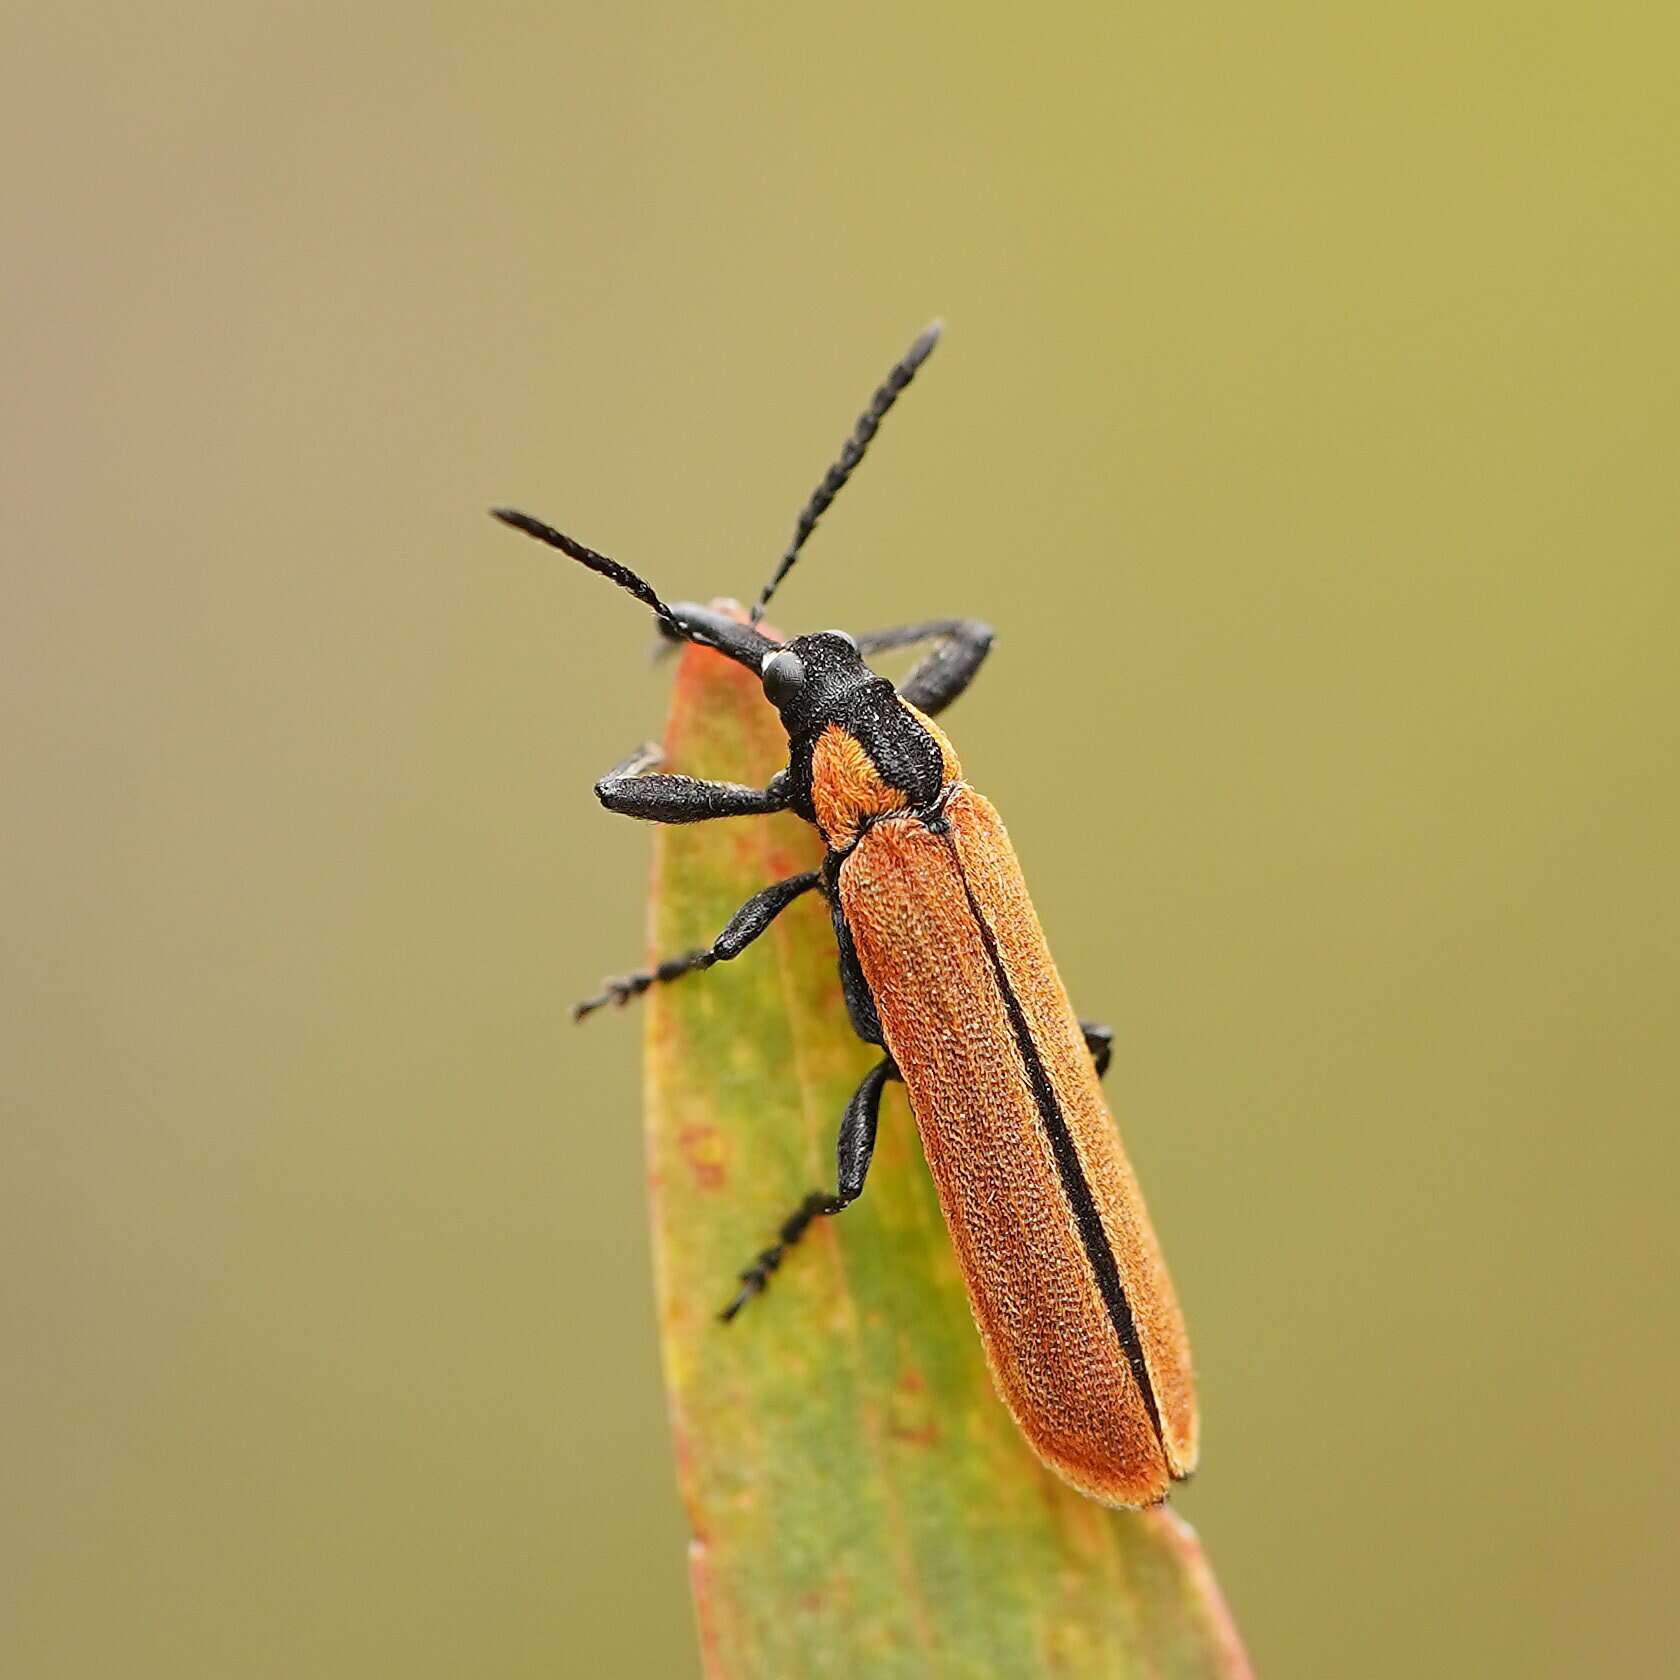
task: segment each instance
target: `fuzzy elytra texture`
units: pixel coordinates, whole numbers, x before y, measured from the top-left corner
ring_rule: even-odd
[[[1196,1464],[1196,1419],[1188,1343],[1172,1287],[1074,1013],[1049,954],[1010,843],[991,804],[964,785],[945,804],[946,835],[906,821],[880,821],[860,839],[840,871],[840,894],[861,964],[904,1079],[979,1329],[1001,1393],[1035,1450],[1081,1491],[1114,1504],[1153,1505]],[[1093,1195],[1088,1211],[1116,1265],[1130,1341],[1144,1371],[1135,1373],[1092,1269],[1006,1008],[1002,984],[1020,1008],[1055,1101],[1055,1117]]]

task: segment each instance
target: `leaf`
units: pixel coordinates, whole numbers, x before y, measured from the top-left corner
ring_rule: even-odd
[[[888,1086],[867,1192],[840,1218],[818,1221],[760,1296],[727,1328],[716,1318],[740,1272],[809,1189],[834,1185],[834,1138],[845,1102],[878,1053],[856,1040],[845,1015],[826,905],[814,893],[796,902],[740,960],[649,993],[646,1032],[647,1123],[660,1327],[681,1489],[693,1534],[690,1571],[709,1680],[795,1680],[804,1676],[1247,1676],[1246,1658],[1194,1533],[1168,1511],[1112,1512],[1077,1494],[1037,1462],[994,1393],[901,1086]],[[822,847],[807,824],[785,815],[659,829],[649,932],[657,956],[708,943],[759,886],[816,864]],[[671,769],[761,785],[785,762],[785,739],[752,674],[713,653],[690,647],[679,663],[665,746]]]

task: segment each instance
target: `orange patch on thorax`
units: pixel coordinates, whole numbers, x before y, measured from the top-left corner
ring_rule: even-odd
[[[842,850],[854,843],[865,820],[907,809],[906,794],[885,782],[859,742],[838,724],[830,723],[818,738],[813,752],[811,776],[812,806],[819,826],[830,849]]]

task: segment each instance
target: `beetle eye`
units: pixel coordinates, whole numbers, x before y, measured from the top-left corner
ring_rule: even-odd
[[[762,680],[766,697],[779,709],[789,704],[803,687],[806,675],[802,660],[790,650],[783,649],[770,656],[765,662],[762,672]]]
[[[834,637],[847,645],[855,655],[859,652],[858,644],[854,636],[843,630],[831,630],[826,633]]]

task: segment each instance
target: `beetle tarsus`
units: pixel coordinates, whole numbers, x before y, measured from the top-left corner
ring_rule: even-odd
[[[778,1240],[760,1253],[754,1263],[739,1274],[741,1289],[719,1316],[724,1323],[730,1322],[750,1299],[763,1292],[771,1275],[779,1268],[789,1249],[797,1243],[814,1220],[838,1212],[846,1204],[833,1194],[814,1190],[806,1196],[795,1211],[784,1220],[778,1232]]]
[[[601,1008],[610,1005],[621,1008],[655,984],[672,980],[713,966],[721,958],[715,947],[710,949],[695,949],[660,963],[655,967],[605,979],[600,992],[575,1004],[572,1011],[574,1021],[580,1021]]]
[[[760,1254],[752,1265],[739,1274],[742,1288],[719,1316],[724,1323],[731,1322],[749,1300],[764,1291],[772,1274],[779,1268],[788,1250],[798,1242],[815,1219],[840,1213],[862,1194],[875,1142],[881,1093],[887,1080],[901,1077],[895,1063],[888,1056],[867,1073],[848,1103],[841,1121],[837,1143],[838,1192],[811,1191],[781,1224],[776,1242]]]
[[[573,1005],[573,1021],[579,1021],[608,1004],[621,1007],[657,983],[665,983],[735,958],[766,930],[775,917],[798,897],[820,885],[820,871],[807,871],[771,884],[749,899],[737,912],[710,947],[693,949],[648,968],[604,980],[602,991]]]
[[[664,761],[663,747],[659,742],[649,741],[641,744],[608,772],[601,780],[608,781],[641,776],[660,768]]]

